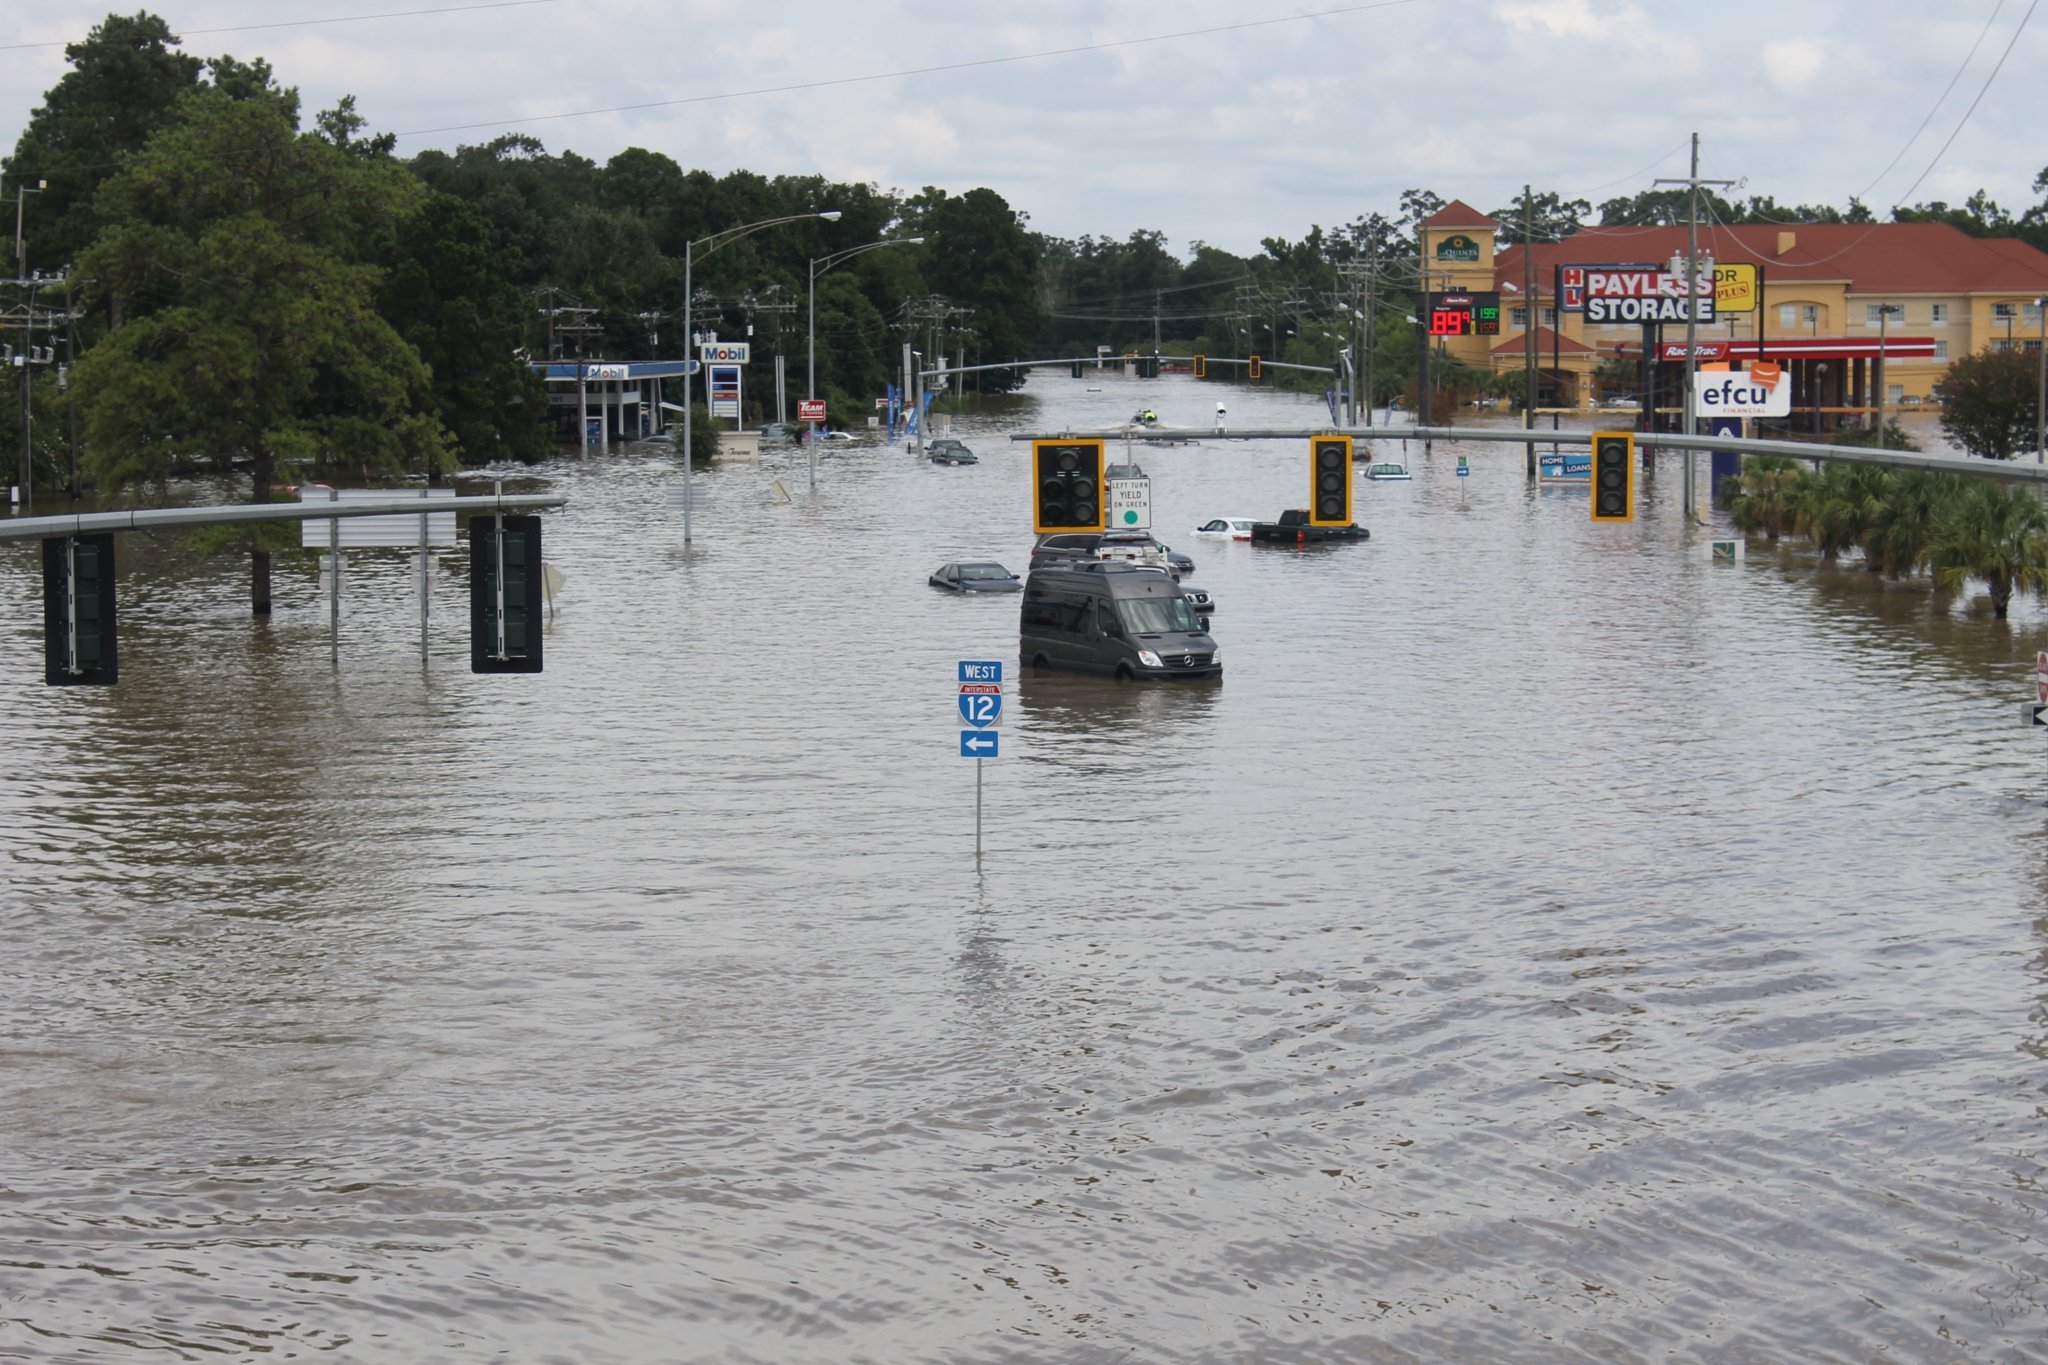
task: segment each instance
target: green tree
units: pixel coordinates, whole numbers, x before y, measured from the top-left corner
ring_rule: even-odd
[[[162,480],[196,458],[215,458],[248,467],[254,502],[268,502],[273,483],[321,463],[379,470],[449,468],[448,435],[434,416],[428,367],[374,306],[379,271],[355,257],[358,243],[379,240],[421,202],[426,191],[393,161],[355,158],[314,133],[299,134],[284,102],[201,91],[187,96],[172,118],[102,189],[94,207],[107,226],[80,260],[92,297],[127,300],[126,320],[83,357],[76,373],[88,436],[87,471],[109,485]],[[252,547],[251,608],[263,615],[271,605],[269,553]]]
[[[1830,463],[1819,472],[1798,482],[1788,500],[1789,525],[1812,541],[1824,561],[1830,562],[1865,543],[1888,494],[1888,471],[1868,466]]]
[[[1538,242],[1558,242],[1577,232],[1592,214],[1592,204],[1584,199],[1564,199],[1554,191],[1532,194],[1528,205],[1533,222],[1534,239]],[[1496,241],[1502,247],[1523,242],[1525,217],[1523,200],[1519,195],[1513,203],[1495,210],[1489,215],[1499,226]]]
[[[75,262],[94,232],[89,209],[94,193],[127,154],[139,149],[181,96],[198,86],[204,61],[175,50],[180,42],[163,19],[143,11],[131,17],[112,15],[92,29],[83,41],[67,45],[65,55],[70,67],[33,110],[0,174],[10,188],[39,180],[47,182],[24,216],[25,256],[30,266],[50,271]]]
[[[1968,487],[1945,508],[1928,547],[1927,558],[1941,587],[1959,591],[1969,579],[1982,579],[1988,587],[1997,619],[2006,619],[2014,591],[2039,591],[2048,584],[2048,514],[2032,491],[1973,479]]]
[[[1737,528],[1747,534],[1761,533],[1774,543],[1791,527],[1803,485],[1810,472],[1791,458],[1753,455],[1744,457],[1739,474],[1724,480],[1721,491]]]
[[[531,306],[513,278],[514,252],[496,244],[480,212],[450,195],[435,195],[399,226],[384,261],[386,272],[378,291],[379,310],[430,368],[434,410],[465,465],[481,465],[505,459],[534,463],[548,453],[547,398],[542,381],[520,355]]]
[[[1024,218],[993,190],[980,187],[958,197],[929,186],[905,206],[905,230],[924,237],[927,280],[951,301],[973,310],[967,321],[974,334],[976,351],[990,362],[1030,356],[1030,344],[1040,336],[1045,316],[1038,294],[1037,241],[1026,228]],[[977,391],[1008,391],[1024,383],[1024,370],[982,371],[972,376]]]
[[[1971,454],[1983,458],[2008,460],[2031,445],[2036,419],[2037,394],[2036,367],[2031,357],[2016,348],[2003,351],[1987,350],[1955,361],[1933,390],[1942,407],[1941,424],[1946,435]]]
[[[1928,470],[1898,470],[1892,476],[1889,493],[1867,533],[1864,548],[1872,569],[1895,578],[1913,572],[1925,561],[1937,528],[1951,505],[1964,492],[1961,476]]]

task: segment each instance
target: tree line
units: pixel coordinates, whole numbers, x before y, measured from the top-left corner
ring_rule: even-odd
[[[0,173],[9,187],[43,182],[24,217],[26,264],[63,280],[40,287],[34,303],[62,314],[62,327],[45,335],[71,364],[27,367],[39,422],[33,444],[37,487],[132,485],[226,462],[253,475],[255,494],[323,468],[439,476],[461,466],[539,459],[553,444],[545,394],[530,360],[681,356],[685,249],[742,223],[835,210],[839,220],[794,222],[692,255],[693,322],[727,339],[752,338],[749,406],[763,411],[777,353],[801,387],[814,262],[886,238],[922,237],[924,243],[850,257],[816,278],[817,387],[837,412],[864,411],[896,373],[902,344],[972,365],[1114,348],[1335,363],[1340,346],[1371,348],[1376,403],[1391,401],[1415,382],[1416,224],[1447,202],[1427,189],[1404,190],[1393,213],[1372,212],[1240,255],[1197,240],[1179,255],[1160,231],[1066,239],[1030,230],[1027,215],[987,188],[901,192],[807,176],[713,175],[637,147],[599,163],[521,134],[401,158],[346,99],[308,119],[265,62],[191,55],[159,16],[110,16],[66,51],[68,69],[37,105]],[[1505,242],[1558,239],[1587,224],[1678,222],[1684,194],[1661,188],[1599,204],[1543,191],[1492,210]],[[2014,216],[1979,193],[1960,208],[1928,203],[1893,215],[1947,221],[1978,235],[2014,234],[2048,248],[2048,200]],[[1707,213],[1723,222],[1871,221],[1870,211],[1707,195]],[[971,375],[974,392],[1002,392],[1024,382],[1019,369]],[[1486,376],[1451,373],[1437,379],[1480,386]]]

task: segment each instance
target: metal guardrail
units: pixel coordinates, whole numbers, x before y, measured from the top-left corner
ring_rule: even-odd
[[[1011,434],[1012,441],[1091,439],[1137,443],[1200,440],[1307,439],[1314,436],[1347,435],[1359,440],[1388,439],[1507,444],[1519,446],[1554,445],[1590,446],[1595,431],[1423,426],[1340,427],[1318,426],[1310,428],[1185,428],[1143,431],[1112,429]],[[1694,434],[1632,432],[1638,447],[1723,450],[1738,453],[1933,471],[2048,485],[2048,465],[2027,461],[2003,461],[1878,448]],[[1602,428],[1604,433],[1626,428]]]
[[[424,516],[455,511],[500,512],[565,506],[569,498],[563,494],[496,494],[430,499],[395,495],[387,500],[344,503],[308,502],[130,510],[0,519],[0,542],[111,531],[146,530],[206,525],[319,520],[393,514]]]

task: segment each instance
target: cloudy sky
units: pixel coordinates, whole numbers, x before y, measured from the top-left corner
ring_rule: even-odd
[[[1524,183],[1597,202],[1685,173],[1689,134],[1702,134],[1702,173],[1787,202],[1962,200],[1981,187],[2013,212],[2042,199],[2028,187],[2048,163],[2047,15],[2033,16],[2038,0],[1725,0],[1710,6],[1673,0],[1323,0],[1284,5],[1205,0],[1146,5],[1087,0],[470,0],[164,0],[153,5],[195,53],[266,57],[312,112],[351,92],[373,129],[398,133],[401,153],[480,142],[515,130],[600,161],[631,145],[662,151],[689,168],[823,175],[893,189],[993,187],[1043,231],[1067,237],[1161,230],[1180,254],[1196,239],[1241,252],[1374,211],[1394,214],[1401,189],[1422,186],[1488,210],[1510,202]],[[65,70],[62,44],[83,37],[112,7],[76,0],[16,5],[0,42],[0,143],[11,149],[31,109]]]

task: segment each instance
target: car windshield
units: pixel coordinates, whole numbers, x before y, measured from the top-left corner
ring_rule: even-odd
[[[1000,565],[992,563],[971,563],[959,565],[958,574],[964,580],[990,580],[1007,579],[1013,576]]]
[[[1126,628],[1134,634],[1157,634],[1165,632],[1197,632],[1200,627],[1192,607],[1184,597],[1176,595],[1169,597],[1130,598],[1119,601],[1118,606]]]

